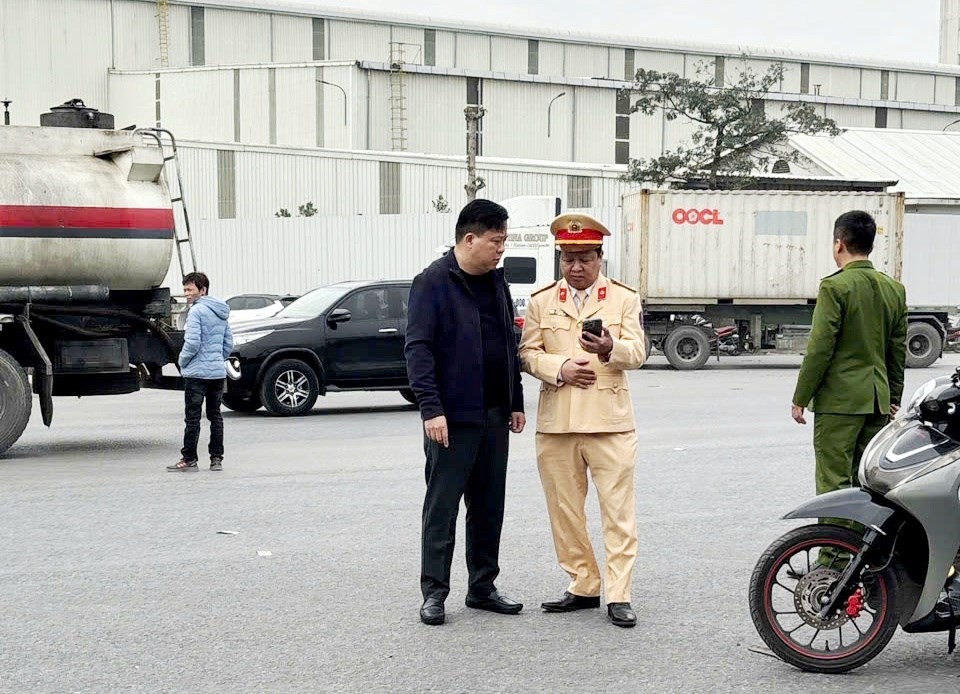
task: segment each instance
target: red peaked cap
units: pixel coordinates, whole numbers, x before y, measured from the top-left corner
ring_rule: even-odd
[[[551,224],[551,233],[555,236],[556,246],[602,246],[604,237],[610,235],[609,230],[601,223],[590,215],[575,213],[568,213],[556,217]]]

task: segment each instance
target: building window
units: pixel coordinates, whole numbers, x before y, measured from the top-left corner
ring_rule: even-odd
[[[800,81],[800,93],[805,94],[810,94],[810,63],[802,63],[800,67],[801,68]]]
[[[879,107],[875,109],[875,128],[881,129],[883,128],[887,128],[888,112],[887,108]]]
[[[427,66],[436,66],[436,30],[432,29],[425,29],[424,32],[423,46],[424,50],[423,64]]]
[[[715,59],[715,66],[714,85],[718,88],[724,87],[725,58],[721,56],[717,56]]]
[[[401,171],[399,163],[389,162],[380,162],[379,166],[380,180],[380,214],[399,214],[401,210],[401,200],[400,195],[401,181],[400,177]]]
[[[222,219],[231,219],[236,218],[235,152],[231,150],[217,150],[217,180],[218,202],[218,217]]]
[[[635,50],[631,49],[625,49],[624,75],[624,79],[630,81],[634,81],[636,76],[635,57]]]
[[[482,81],[478,78],[468,77],[466,81],[466,92],[467,104],[471,106],[480,106],[482,103]],[[482,157],[483,147],[483,120],[478,121],[477,148],[477,155]],[[469,151],[469,143],[467,140],[465,151]]]
[[[191,22],[190,41],[191,65],[196,66],[201,66],[205,64],[205,40],[204,11],[203,7],[192,6],[190,16]]]
[[[588,176],[567,176],[567,207],[574,208],[588,208],[592,206],[592,179]]]
[[[468,77],[466,81],[467,93],[467,105],[481,105],[481,85],[480,78]]]
[[[955,77],[955,105],[960,106],[960,77]]]
[[[504,258],[503,264],[504,272],[504,278],[508,284],[512,285],[519,284],[524,284],[533,285],[537,283],[537,258],[517,256]]]
[[[629,94],[623,93],[619,93],[617,97],[616,109],[615,148],[615,164],[627,164],[629,159],[630,121],[631,106]]]
[[[313,18],[312,23],[312,50],[313,60],[318,61],[326,60],[325,41],[325,19],[319,18]]]
[[[889,95],[890,75],[889,71],[885,70],[881,71],[880,80],[880,100],[889,100]]]
[[[533,75],[539,74],[539,40],[528,40],[528,66],[527,73]]]
[[[615,144],[615,164],[628,164],[630,155],[629,141],[617,141]]]
[[[753,116],[758,118],[762,118],[765,114],[765,103],[763,99],[751,99],[751,111]]]

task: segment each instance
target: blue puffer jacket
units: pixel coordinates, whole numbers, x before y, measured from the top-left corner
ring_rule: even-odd
[[[185,328],[185,340],[179,358],[182,377],[213,380],[226,378],[224,361],[229,355],[233,347],[233,336],[227,320],[230,310],[225,302],[215,297],[203,296],[195,301],[189,311]]]

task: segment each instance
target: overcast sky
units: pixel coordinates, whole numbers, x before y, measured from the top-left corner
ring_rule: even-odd
[[[776,0],[558,0],[543,3],[530,0],[420,0],[408,3],[384,0],[296,0],[301,3],[469,21],[631,36],[790,49],[801,51],[930,63],[938,61],[939,21],[939,0],[803,0],[791,2]]]

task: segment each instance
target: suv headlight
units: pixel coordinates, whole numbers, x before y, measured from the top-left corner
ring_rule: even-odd
[[[244,345],[272,334],[273,330],[263,330],[265,331],[260,331],[240,333],[234,336],[234,345],[237,346]]]

